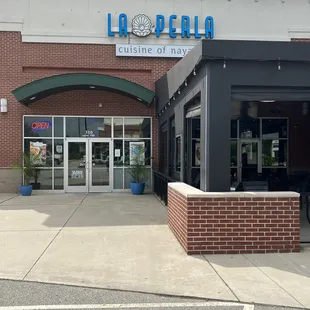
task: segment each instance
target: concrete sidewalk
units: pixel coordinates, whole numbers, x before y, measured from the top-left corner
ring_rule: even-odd
[[[29,197],[0,194],[0,278],[57,283],[177,295],[244,302],[310,308],[310,250],[305,250],[299,254],[201,256],[191,257],[187,256],[167,226],[166,210],[153,195],[135,196],[123,194],[96,194],[36,195]]]

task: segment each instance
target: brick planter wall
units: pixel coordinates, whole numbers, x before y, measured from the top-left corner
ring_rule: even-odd
[[[168,225],[188,254],[236,254],[253,253],[300,252],[300,223],[299,194],[292,192],[268,192],[250,193],[244,192],[210,193],[203,192],[183,183],[170,183],[168,190]]]

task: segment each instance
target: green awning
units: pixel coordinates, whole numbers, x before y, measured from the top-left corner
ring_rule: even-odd
[[[72,90],[105,90],[118,93],[135,99],[147,104],[151,104],[155,96],[155,93],[148,89],[137,84],[124,79],[101,74],[81,73],[75,73],[71,74],[66,74],[56,75],[34,81],[24,85],[12,91],[12,94],[15,96],[16,100],[26,105],[28,105],[43,98],[59,93]]]

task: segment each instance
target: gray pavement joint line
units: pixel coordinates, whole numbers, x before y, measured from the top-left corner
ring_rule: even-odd
[[[153,195],[155,196],[156,200],[160,203],[162,207],[165,211],[167,214],[168,209],[169,208],[165,205],[163,200],[162,200],[154,193]]]
[[[51,240],[47,246],[38,258],[31,267],[23,278],[22,281],[24,281],[29,274],[47,250],[57,237],[66,225],[68,222],[72,217],[81,205],[87,196],[87,193],[80,202],[77,207],[72,213],[64,224],[59,230],[52,240]]]
[[[16,195],[12,197],[11,197],[0,202],[0,205],[3,204],[3,203],[13,199],[19,196],[20,195]]]
[[[45,305],[23,306],[12,306],[0,307],[0,310],[51,310],[88,309],[131,309],[161,308],[180,308],[189,307],[187,308],[198,307],[240,307],[244,306],[244,310],[254,310],[253,306],[244,304],[223,302],[187,302],[179,303],[148,303],[126,304],[87,304],[81,305],[76,304],[74,305]],[[251,308],[245,308],[248,306],[252,306]]]
[[[240,303],[240,300],[234,292],[225,281],[220,275],[217,271],[207,259],[205,256],[206,255],[202,255],[204,258],[215,272],[218,276],[223,282],[235,297]]]
[[[255,267],[261,272],[269,279],[274,283],[281,289],[285,292],[301,306],[301,307],[306,308],[301,302],[300,302],[291,294],[280,285],[267,274],[258,266],[248,258],[244,255],[242,254],[246,260],[247,260]]]

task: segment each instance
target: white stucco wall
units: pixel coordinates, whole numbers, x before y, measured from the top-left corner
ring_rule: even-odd
[[[22,31],[23,41],[28,42],[58,42],[111,44],[118,43],[147,44],[162,44],[195,45],[194,39],[172,39],[166,34],[157,39],[154,33],[146,38],[139,38],[132,35],[126,38],[108,37],[107,32],[107,13],[111,13],[114,17],[122,13],[127,14],[129,23],[136,14],[143,13],[151,17],[154,24],[156,14],[163,14],[168,22],[170,14],[187,15],[193,18],[198,15],[200,19],[200,28],[204,28],[204,20],[206,16],[213,15],[215,26],[215,34],[214,39],[274,40],[289,40],[293,37],[310,37],[310,5],[309,0],[154,0],[43,0],[0,0],[0,31]],[[112,26],[116,26],[116,18],[114,18]],[[177,22],[176,27],[181,27]]]

